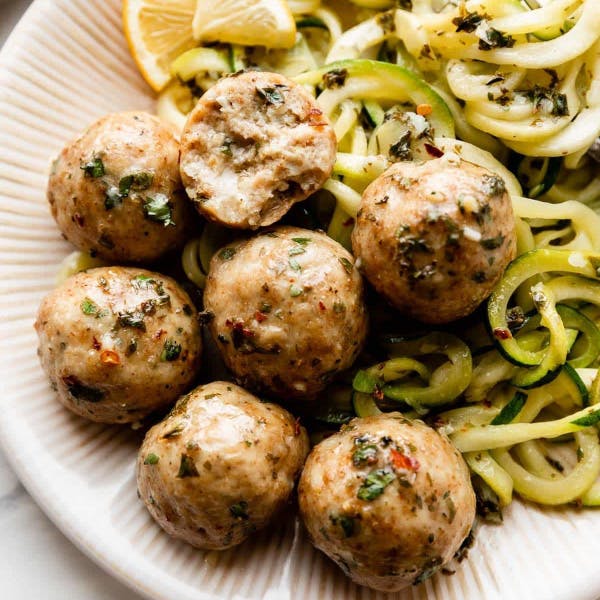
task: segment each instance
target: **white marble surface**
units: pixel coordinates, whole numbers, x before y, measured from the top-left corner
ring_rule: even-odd
[[[17,479],[0,450],[0,596],[3,600],[141,600],[139,596],[129,590],[104,572],[70,543],[48,519],[38,507]],[[0,47],[29,4],[30,0],[0,0]]]

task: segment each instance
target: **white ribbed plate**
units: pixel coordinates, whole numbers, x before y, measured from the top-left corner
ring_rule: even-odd
[[[65,534],[104,568],[149,598],[192,600],[226,598],[284,600],[374,600],[385,596],[352,585],[341,572],[310,546],[291,512],[281,523],[238,548],[224,553],[204,553],[170,539],[153,523],[137,498],[133,469],[140,433],[88,423],[64,411],[55,399],[37,362],[33,320],[40,299],[52,286],[58,262],[69,250],[51,220],[45,199],[47,165],[69,137],[106,112],[128,109],[152,109],[153,99],[130,60],[121,31],[119,0],[36,0],[0,55],[0,396],[0,438],[7,455],[31,494]],[[600,572],[597,555],[600,535],[600,511],[543,510],[517,502],[506,514],[504,527],[482,527],[468,559],[458,566],[454,575],[439,575],[422,585],[389,598],[400,599],[472,600],[513,599],[592,600],[600,595]]]

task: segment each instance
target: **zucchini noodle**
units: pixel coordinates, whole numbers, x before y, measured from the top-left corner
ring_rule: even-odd
[[[417,336],[387,335],[374,342],[335,394],[323,397],[324,410],[336,415],[334,420],[312,415],[316,423],[340,426],[339,414],[365,416],[393,410],[429,419],[460,448],[471,471],[483,480],[504,507],[516,494],[542,504],[600,505],[600,444],[598,436],[600,385],[600,167],[600,3],[596,0],[549,0],[536,9],[523,0],[413,1],[362,0],[300,1],[289,1],[297,23],[296,45],[288,51],[220,44],[188,50],[172,64],[173,81],[158,99],[158,115],[181,128],[198,98],[222,76],[243,69],[259,68],[280,72],[306,87],[331,122],[338,139],[338,157],[332,174],[322,191],[304,203],[314,222],[347,248],[364,189],[400,157],[393,151],[399,140],[409,139],[406,155],[415,160],[428,160],[442,153],[480,165],[503,177],[516,214],[518,256],[509,266],[479,316],[443,331],[428,331]],[[203,287],[212,254],[233,235],[210,224],[184,248],[182,260],[185,273],[198,287]],[[323,211],[325,199],[332,201],[331,211]],[[387,332],[394,332],[399,323],[388,323]]]

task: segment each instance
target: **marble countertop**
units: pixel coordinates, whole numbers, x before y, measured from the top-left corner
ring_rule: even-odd
[[[76,548],[47,518],[19,482],[0,449],[0,567],[0,597],[9,600],[64,600],[69,597],[78,600],[141,600],[141,597],[129,590],[104,572]],[[30,4],[30,0],[0,0],[0,48],[14,26]]]

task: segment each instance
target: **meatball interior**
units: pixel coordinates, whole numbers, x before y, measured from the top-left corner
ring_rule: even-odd
[[[35,325],[39,338],[39,353],[42,364],[58,394],[59,400],[72,411],[91,420],[111,423],[135,421],[153,411],[175,402],[179,395],[189,389],[198,371],[201,352],[201,334],[196,312],[189,297],[175,281],[162,275],[138,268],[104,267],[80,273],[72,277],[45,297],[40,307]]]
[[[468,469],[460,454],[447,439],[421,422],[408,420],[399,413],[387,413],[382,415],[353,420],[338,433],[318,444],[309,456],[299,484],[299,498],[301,514],[311,539],[316,546],[336,562],[356,583],[384,591],[395,591],[419,582],[431,575],[452,558],[471,529],[475,515],[475,497],[470,481]]]
[[[353,250],[361,270],[373,286],[395,307],[406,314],[428,323],[446,323],[468,315],[488,296],[501,277],[507,265],[516,255],[515,222],[510,199],[502,179],[488,170],[462,160],[454,154],[423,163],[402,162],[394,164],[364,191],[352,239]]]
[[[171,128],[147,113],[132,112],[108,115],[95,123],[86,131],[64,148],[54,163],[48,185],[47,194],[53,216],[66,239],[79,249],[110,261],[146,263],[153,261],[183,242],[189,213],[189,200],[185,197],[179,174],[179,144]]]
[[[224,78],[204,94],[190,114],[182,135],[181,154],[181,175],[188,194],[195,201],[197,209],[207,218],[231,227],[253,229],[272,224],[281,218],[295,202],[303,200],[320,188],[331,174],[336,156],[336,138],[331,126],[309,93],[301,86],[278,74],[263,72],[245,72]]]
[[[353,257],[339,244],[322,233],[291,227],[278,227],[253,238],[221,249],[212,259],[204,296],[205,307],[212,317],[210,328],[227,365],[242,384],[282,398],[309,398],[323,389],[337,373],[349,367],[361,350],[367,331],[367,314],[364,302],[362,280],[353,263]]]
[[[150,429],[139,452],[137,475],[139,493],[154,519],[170,534],[200,548],[211,549],[224,549],[240,543],[257,530],[262,529],[288,501],[309,449],[307,432],[297,423],[292,415],[277,405],[265,403],[232,383],[215,382],[197,388],[179,400],[171,414],[162,422]]]

